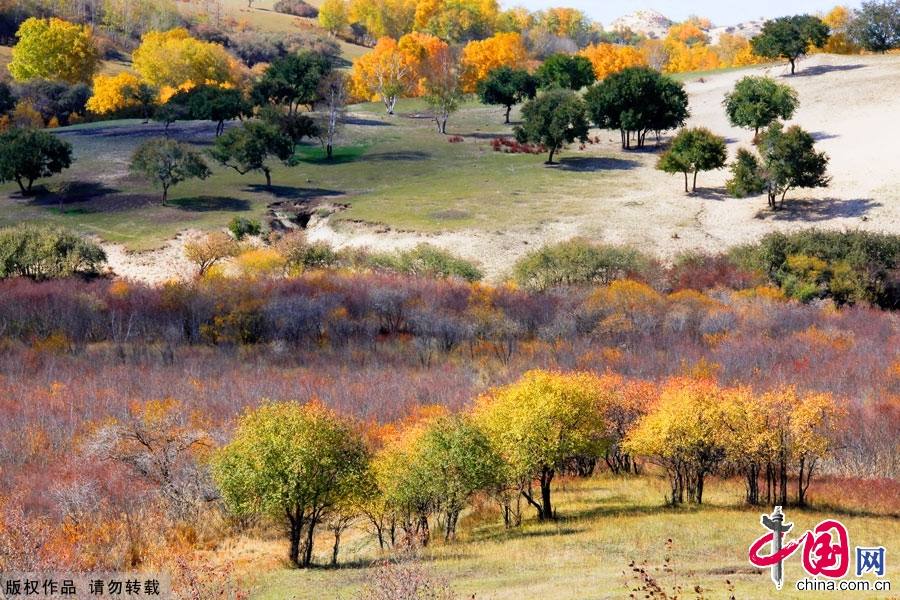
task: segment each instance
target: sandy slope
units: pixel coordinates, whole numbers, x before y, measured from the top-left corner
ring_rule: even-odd
[[[900,56],[846,56],[816,55],[803,61],[799,75],[786,78],[787,68],[780,66],[725,73],[687,82],[692,112],[691,125],[703,125],[728,138],[731,156],[742,146],[749,147],[752,132],[729,127],[721,104],[724,94],[732,88],[736,80],[750,72],[782,78],[799,91],[801,107],[792,123],[798,123],[817,137],[819,147],[831,156],[830,171],[834,181],[828,189],[791,191],[787,209],[774,213],[767,210],[765,197],[736,200],[723,195],[727,171],[700,174],[699,185],[704,188],[697,196],[684,196],[680,176],[671,176],[654,170],[655,152],[629,154],[642,165],[622,174],[622,185],[615,189],[599,189],[588,214],[577,219],[561,219],[525,229],[505,229],[500,223],[495,231],[466,231],[426,234],[396,232],[373,226],[312,220],[308,233],[312,240],[325,240],[339,247],[349,245],[382,250],[409,247],[425,240],[479,262],[490,277],[501,277],[518,257],[539,245],[580,235],[605,242],[630,244],[665,257],[690,249],[720,250],[732,245],[753,241],[771,230],[790,230],[813,226],[837,229],[857,228],[900,233],[900,160],[893,142],[900,136]],[[174,257],[183,243],[183,235],[161,251],[136,256],[113,252],[111,263],[118,273],[153,281],[182,273]],[[603,132],[604,154],[620,155],[617,132]]]

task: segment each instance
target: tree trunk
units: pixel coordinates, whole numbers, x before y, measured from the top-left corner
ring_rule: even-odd
[[[164,185],[163,187],[163,191],[162,204],[165,205],[167,201],[167,197],[169,185]]]
[[[697,180],[698,170],[695,170],[693,176],[693,182],[692,191],[696,193],[697,187]]]
[[[263,169],[266,179],[266,185],[267,187],[271,187],[272,183],[271,178],[271,172],[269,168],[265,167]]]
[[[16,182],[21,191],[22,195],[26,195],[30,188],[30,184],[26,190],[26,188],[21,178],[16,178]]]
[[[547,162],[548,165],[552,165],[556,163],[553,161],[556,150],[556,148],[551,148],[550,151],[549,158]]]
[[[301,566],[305,568],[311,565],[314,540],[314,531],[316,524],[316,518],[310,518],[307,530],[307,536],[304,545],[304,551]]]
[[[289,524],[289,536],[290,540],[289,557],[290,562],[297,566],[301,566],[300,559],[300,543],[303,521],[303,514],[300,507],[294,507],[292,512],[291,508],[286,511]]]
[[[329,142],[326,146],[326,158],[330,160],[333,158],[333,145]]]
[[[341,529],[339,526],[334,528],[334,541],[331,562],[332,567],[337,565],[341,533]]]
[[[505,120],[505,124],[510,124],[510,116],[512,107],[513,106],[509,105],[506,107]]]
[[[543,468],[540,479],[542,512],[542,520],[554,519],[551,501],[551,489],[550,485],[555,473],[553,469]]]
[[[689,191],[688,177],[688,173],[686,170],[684,173],[684,185],[685,193],[688,193]]]
[[[789,61],[790,61],[791,69],[791,75],[794,75],[795,73],[795,63],[796,59],[794,58],[790,58]]]

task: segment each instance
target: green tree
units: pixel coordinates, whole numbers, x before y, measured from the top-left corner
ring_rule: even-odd
[[[0,116],[5,115],[14,109],[17,102],[17,98],[13,92],[11,86],[5,81],[0,81]]]
[[[514,129],[517,140],[522,143],[530,142],[543,144],[549,151],[548,164],[554,164],[553,158],[565,145],[576,140],[586,141],[589,129],[585,103],[576,93],[570,90],[554,89],[543,93],[526,103],[522,109],[523,124]]]
[[[596,82],[596,76],[592,63],[584,56],[559,53],[548,57],[536,72],[535,76],[540,87],[547,89],[556,87],[577,91]]]
[[[266,176],[266,185],[271,188],[271,166],[267,163],[273,156],[287,164],[293,156],[294,146],[292,140],[276,127],[268,123],[257,121],[244,122],[242,127],[232,129],[216,139],[210,153],[213,158],[223,165],[231,168],[243,175],[253,171],[261,171]]]
[[[98,275],[107,258],[102,248],[73,232],[62,229],[36,225],[20,224],[10,228],[0,229],[0,278],[15,277],[27,277],[38,280],[67,277],[75,275]]]
[[[169,188],[186,180],[195,178],[206,179],[211,173],[199,152],[187,145],[173,140],[164,138],[148,140],[139,146],[132,157],[130,167],[132,173],[151,180],[154,184],[162,188],[162,203],[166,204]]]
[[[444,50],[431,57],[425,70],[423,98],[431,110],[439,133],[447,134],[447,125],[450,115],[457,111],[464,97],[460,82],[458,65],[455,58],[449,50]]]
[[[319,25],[334,36],[344,30],[349,24],[348,6],[345,0],[324,0],[319,7],[318,18]]]
[[[900,47],[900,0],[886,0],[881,2],[874,1],[862,3],[861,7],[854,14],[849,29],[851,38],[858,44],[867,50],[884,53],[889,50]]]
[[[12,60],[7,67],[16,81],[25,81],[35,78],[64,81],[68,83],[90,82],[100,63],[100,56],[90,27],[67,22],[58,18],[42,19],[32,17],[23,22],[16,34],[18,41],[12,51]]]
[[[688,97],[681,83],[652,69],[644,67],[631,67],[609,76],[588,90],[585,98],[590,116],[596,126],[605,129],[620,130],[622,148],[630,148],[633,134],[638,148],[644,147],[646,135],[650,132],[660,132],[683,126],[689,114]]]
[[[780,84],[770,77],[747,76],[739,80],[731,93],[726,94],[723,104],[730,122],[734,126],[754,129],[754,139],[758,134],[760,128],[767,127],[777,119],[786,120],[791,118],[798,107],[799,101],[796,90],[785,84]]]
[[[781,122],[775,122],[760,137],[758,147],[760,158],[752,160],[745,154],[739,154],[738,160],[732,167],[732,178],[726,185],[735,195],[747,195],[766,191],[770,208],[775,209],[783,207],[784,200],[787,192],[795,188],[806,188],[827,187],[830,181],[827,172],[828,156],[823,152],[816,152],[812,135],[795,125],[785,130]],[[780,196],[780,205],[776,203]]]
[[[775,59],[780,58],[787,59],[790,63],[792,76],[795,72],[796,60],[805,54],[811,45],[820,49],[827,41],[830,33],[829,27],[818,17],[807,15],[796,15],[789,17],[783,17],[772,20],[766,21],[760,34],[751,39],[751,43],[754,54],[760,56]]]
[[[536,79],[524,69],[517,69],[507,66],[502,66],[490,71],[487,78],[478,83],[477,92],[482,103],[492,105],[500,105],[506,107],[505,118],[505,123],[509,125],[511,111],[513,106],[535,97],[537,85]]]
[[[419,472],[419,478],[431,499],[434,509],[442,512],[444,516],[445,540],[454,539],[459,516],[473,495],[494,486],[503,468],[502,460],[494,451],[486,435],[465,417],[446,417],[437,420],[430,425],[421,439],[413,465]]]
[[[187,90],[180,91],[170,98],[168,104],[183,107],[182,112],[184,118],[199,120],[208,120],[216,123],[216,138],[224,132],[224,125],[225,121],[236,119],[250,113],[251,108],[240,90],[233,88],[226,88],[204,85]]]
[[[332,63],[327,57],[311,51],[304,51],[294,54],[290,54],[272,62],[252,90],[253,101],[258,105],[263,105],[268,103],[285,106],[289,113],[295,113],[302,105],[311,108],[320,98],[319,86],[322,79],[332,71]]]
[[[696,191],[697,172],[718,169],[725,166],[727,155],[725,138],[716,135],[706,128],[687,128],[681,130],[672,141],[670,146],[665,153],[660,156],[657,164],[657,168],[668,173],[683,173],[685,180],[685,192],[688,193],[688,175],[693,172],[693,183],[691,191]]]
[[[0,182],[15,181],[23,194],[29,194],[36,179],[50,176],[70,167],[72,162],[72,145],[43,130],[14,128],[0,134]]]
[[[215,454],[212,463],[213,476],[228,507],[237,515],[264,514],[287,521],[290,543],[289,558],[296,566],[307,567],[311,565],[315,529],[325,518],[361,485],[367,468],[368,454],[362,439],[351,425],[320,404],[312,403],[283,402],[265,404],[256,409],[248,409],[242,416],[233,440]]]

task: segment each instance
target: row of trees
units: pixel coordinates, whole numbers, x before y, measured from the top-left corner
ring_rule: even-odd
[[[310,566],[316,527],[326,522],[335,534],[334,561],[337,557],[340,532],[357,518],[366,521],[382,546],[397,543],[398,530],[404,540],[426,544],[436,523],[447,540],[453,539],[460,516],[478,494],[498,502],[507,528],[521,524],[523,503],[534,509],[538,520],[556,519],[552,483],[559,474],[589,476],[602,461],[614,472],[637,471],[641,458],[659,466],[670,479],[670,503],[701,502],[708,475],[742,475],[747,483],[746,502],[787,504],[789,480],[796,479],[796,501],[803,506],[817,462],[828,454],[841,412],[828,394],[799,394],[789,386],[758,395],[747,388],[721,388],[710,380],[677,378],[660,385],[586,373],[530,371],[515,383],[484,392],[464,413],[451,414],[437,407],[422,411],[395,425],[365,429],[316,403],[274,403],[246,411],[231,442],[214,454],[212,472],[229,509],[239,516],[264,514],[286,522],[290,543],[290,560],[300,566]]]

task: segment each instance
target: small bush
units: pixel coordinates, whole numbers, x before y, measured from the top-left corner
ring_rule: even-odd
[[[496,152],[500,152],[514,154],[542,154],[548,150],[541,144],[522,143],[514,139],[502,138],[498,137],[493,139],[491,142],[492,149]]]
[[[410,250],[397,252],[393,254],[378,254],[370,256],[368,260],[370,265],[374,268],[398,273],[425,277],[448,278],[455,278],[470,281],[478,281],[484,276],[475,265],[448,252],[423,243]]]
[[[97,275],[106,260],[106,255],[100,247],[67,230],[27,225],[21,225],[14,228],[0,229],[0,278],[22,276],[39,280],[66,277],[74,275]]]
[[[734,249],[730,254],[733,260],[742,267],[763,272],[789,296],[802,301],[824,298],[831,298],[840,304],[866,302],[892,309],[900,308],[900,235],[856,231],[838,232],[810,229],[793,233],[769,233],[757,244]]]
[[[248,235],[255,236],[260,234],[261,230],[261,226],[259,221],[248,219],[241,217],[234,217],[229,223],[228,228],[237,240],[241,240]]]
[[[594,244],[582,239],[575,239],[542,248],[525,256],[514,265],[513,276],[516,283],[529,289],[542,290],[558,286],[575,285],[607,284],[614,280],[624,278],[641,271],[650,265],[650,259],[633,249],[606,245]]]
[[[278,0],[274,5],[274,10],[281,13],[288,14],[300,17],[311,18],[316,18],[318,15],[318,10],[303,0]]]

